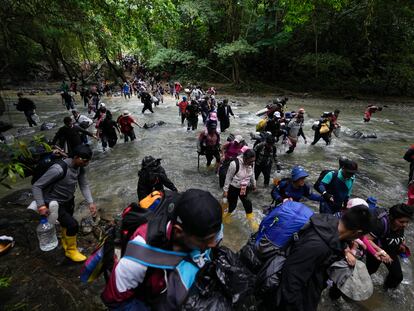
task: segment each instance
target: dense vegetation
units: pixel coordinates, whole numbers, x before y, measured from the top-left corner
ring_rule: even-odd
[[[302,89],[336,90],[344,92],[355,91],[395,95],[414,95],[414,3],[410,0],[199,0],[17,0],[3,0],[0,9],[0,75],[14,80],[33,77],[40,72],[47,72],[51,78],[61,78],[63,73],[70,78],[74,77],[83,78],[87,67],[97,67],[104,64],[117,76],[122,78],[123,74],[117,61],[119,54],[138,55],[140,60],[151,68],[170,72],[174,75],[199,80],[230,81],[236,84],[258,81],[273,85],[285,85]]]

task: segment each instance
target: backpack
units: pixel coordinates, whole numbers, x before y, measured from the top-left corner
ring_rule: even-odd
[[[121,257],[124,257],[128,243],[138,227],[148,222],[147,240],[147,244],[156,247],[161,247],[167,243],[166,230],[167,224],[172,218],[175,208],[175,204],[179,197],[178,193],[170,191],[166,191],[160,200],[160,192],[155,191],[148,196],[153,199],[151,205],[147,208],[134,202],[127,206],[123,211],[121,215],[121,219],[106,232],[104,237],[99,241],[94,251],[85,262],[81,271],[81,280],[84,282],[91,282],[104,272],[105,278],[107,281],[115,263],[118,259],[115,254],[115,245],[119,246],[121,250]],[[145,200],[146,203],[152,201],[147,197],[140,201],[140,203]]]
[[[60,158],[53,158],[53,155],[50,155],[39,162],[33,170],[31,182],[32,185],[45,174],[52,165],[57,164],[61,166],[63,171],[63,175],[57,180],[53,182],[55,183],[65,178],[67,173],[68,167],[67,163]]]
[[[289,246],[291,241],[298,239],[298,233],[309,221],[309,220],[314,213],[308,206],[298,202],[288,201],[278,206],[277,206],[264,218],[260,224],[258,234],[256,238],[256,246],[258,246],[263,237],[265,238],[278,249],[285,249]]]
[[[323,179],[329,172],[333,172],[333,175],[332,180],[337,177],[338,173],[338,171],[336,170],[323,170],[320,174],[317,180],[314,184],[313,186],[315,190],[319,193],[321,193],[319,189],[321,183]]]

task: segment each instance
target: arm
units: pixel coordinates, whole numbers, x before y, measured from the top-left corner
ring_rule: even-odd
[[[276,146],[273,146],[272,149],[272,154],[273,160],[276,166],[277,172],[280,172],[281,170],[281,165],[278,159],[277,155],[277,151]]]
[[[271,196],[272,198],[275,202],[277,204],[281,203],[283,200],[282,196],[280,192],[280,188],[283,183],[282,181],[278,186],[273,187],[272,191],[271,192]]]
[[[224,193],[227,193],[229,188],[229,186],[235,174],[236,170],[236,165],[234,161],[232,161],[229,166],[228,170],[226,174],[225,185],[224,183],[223,189]]]
[[[230,114],[234,117],[235,117],[233,112],[231,106],[228,106],[228,110],[229,114]]]
[[[165,170],[164,169],[161,175],[161,181],[164,186],[173,191],[176,192],[178,191],[174,184],[173,183],[167,176],[165,172]]]
[[[305,184],[306,189],[305,191],[305,195],[308,199],[313,201],[317,201],[319,202],[321,198],[322,197],[318,194],[312,192],[311,188],[307,185]]]
[[[144,280],[147,271],[147,267],[137,262],[132,259],[128,259],[127,257],[122,257],[119,261],[113,270],[111,274],[108,282],[102,294],[102,297],[105,303],[119,303],[127,300],[135,295],[135,290]],[[143,243],[146,243],[142,237],[139,235],[132,240]]]
[[[332,181],[333,173],[334,172],[330,172],[326,174],[322,180],[319,186],[319,192],[323,194],[326,190],[327,185]]]
[[[302,136],[305,142],[307,141],[307,140],[303,131],[303,129],[301,126],[298,133],[298,136]]]
[[[57,180],[62,177],[64,173],[62,168],[59,164],[55,164],[50,167],[32,186],[32,192],[38,208],[45,206],[44,195],[43,191],[50,185]]]
[[[77,125],[74,125],[74,126],[78,132],[80,132],[87,135],[91,137],[95,137],[94,134],[84,129]]]
[[[80,168],[80,172],[78,176],[78,181],[80,189],[81,192],[86,201],[90,204],[94,203],[89,186],[89,184],[86,178],[86,173],[84,168]]]

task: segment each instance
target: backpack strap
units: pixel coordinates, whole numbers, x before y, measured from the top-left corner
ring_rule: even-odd
[[[234,175],[236,175],[239,171],[240,167],[240,163],[238,158],[236,158],[232,161],[234,161],[236,166],[236,170]]]
[[[155,268],[172,270],[189,254],[182,252],[178,252],[170,251],[159,248],[152,246],[136,241],[130,241],[127,248],[125,253],[124,258],[137,262],[145,266]]]

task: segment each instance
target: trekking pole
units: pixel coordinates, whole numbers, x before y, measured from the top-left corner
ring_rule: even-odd
[[[198,173],[199,172],[200,162],[200,153],[198,152],[197,168]]]

